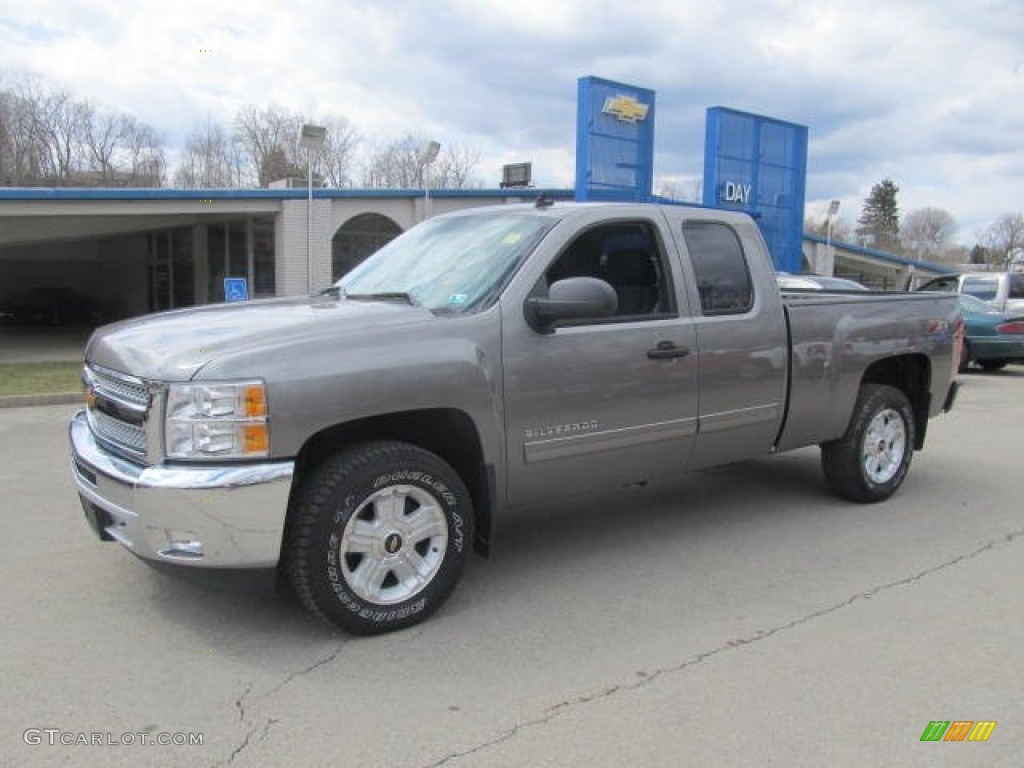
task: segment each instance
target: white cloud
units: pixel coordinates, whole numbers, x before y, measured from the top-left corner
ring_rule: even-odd
[[[88,0],[6,0],[0,18],[3,75],[27,69],[84,97],[133,114],[164,131],[170,144],[179,143],[195,124],[208,118],[228,124],[243,103],[276,104],[307,115],[343,114],[372,142],[414,134],[481,148],[480,177],[493,185],[504,162],[532,160],[538,185],[570,185],[573,180],[576,78],[589,73],[658,90],[657,178],[690,180],[701,176],[704,108],[720,104],[807,124],[810,130],[808,210],[839,197],[845,216],[854,220],[869,187],[887,175],[898,181],[903,212],[928,205],[948,209],[960,222],[964,240],[1001,213],[1024,206],[1024,172],[1019,137],[1024,134],[1024,6],[1017,0],[866,0],[857,4],[817,6],[783,0],[716,3],[705,0],[660,0],[640,4],[587,0],[488,2],[477,0],[334,0],[303,0],[285,5],[267,0],[166,3],[148,0],[111,5]]]

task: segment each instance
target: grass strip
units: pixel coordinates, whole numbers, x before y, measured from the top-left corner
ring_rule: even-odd
[[[25,395],[80,392],[82,388],[81,379],[82,364],[74,362],[39,362],[37,363],[8,363],[0,364],[0,397],[12,395]]]

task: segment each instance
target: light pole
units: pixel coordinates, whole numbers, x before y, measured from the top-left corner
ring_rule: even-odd
[[[829,264],[829,273],[834,275],[835,269],[834,255],[832,248],[832,226],[833,218],[837,215],[840,205],[840,200],[832,200],[829,206],[827,214],[827,224],[826,247],[827,256]]]
[[[429,167],[436,159],[440,150],[440,143],[436,141],[429,141],[421,150],[419,157],[424,188],[424,219],[429,218],[430,214],[429,181]]]
[[[312,258],[311,252],[312,246],[312,174],[311,170],[313,153],[321,151],[326,139],[326,127],[310,124],[302,124],[300,134],[300,146],[306,150],[307,160],[307,238],[306,246],[307,256],[307,292],[313,293]]]

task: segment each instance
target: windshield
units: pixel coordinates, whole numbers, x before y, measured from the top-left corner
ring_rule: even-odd
[[[421,223],[379,250],[337,283],[346,295],[353,298],[382,298],[407,297],[409,302],[436,311],[465,313],[475,311],[489,305],[502,289],[526,256],[557,219],[550,217],[500,212],[439,218]]]
[[[962,293],[976,297],[983,300],[990,300],[995,298],[998,290],[998,278],[980,277],[982,278],[968,277],[964,279],[961,290]]]

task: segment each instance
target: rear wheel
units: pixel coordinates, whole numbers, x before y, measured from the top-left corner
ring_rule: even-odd
[[[867,383],[862,385],[847,431],[841,439],[821,445],[822,465],[827,482],[836,493],[845,498],[862,503],[878,502],[890,497],[902,484],[911,462],[915,437],[914,415],[909,401],[903,392],[891,386]]]
[[[1002,359],[989,359],[987,360],[981,360],[977,361],[981,368],[986,371],[997,371],[1006,367],[1009,361]]]
[[[968,342],[964,341],[961,343],[960,356],[958,370],[959,373],[964,373],[969,369],[970,363],[970,350]]]
[[[377,634],[409,626],[429,617],[448,598],[460,577],[472,537],[473,516],[467,491],[456,472],[438,456],[407,443],[383,441],[354,446],[329,458],[305,480],[293,499],[284,549],[284,570],[294,591],[307,608],[325,620],[354,634]]]

